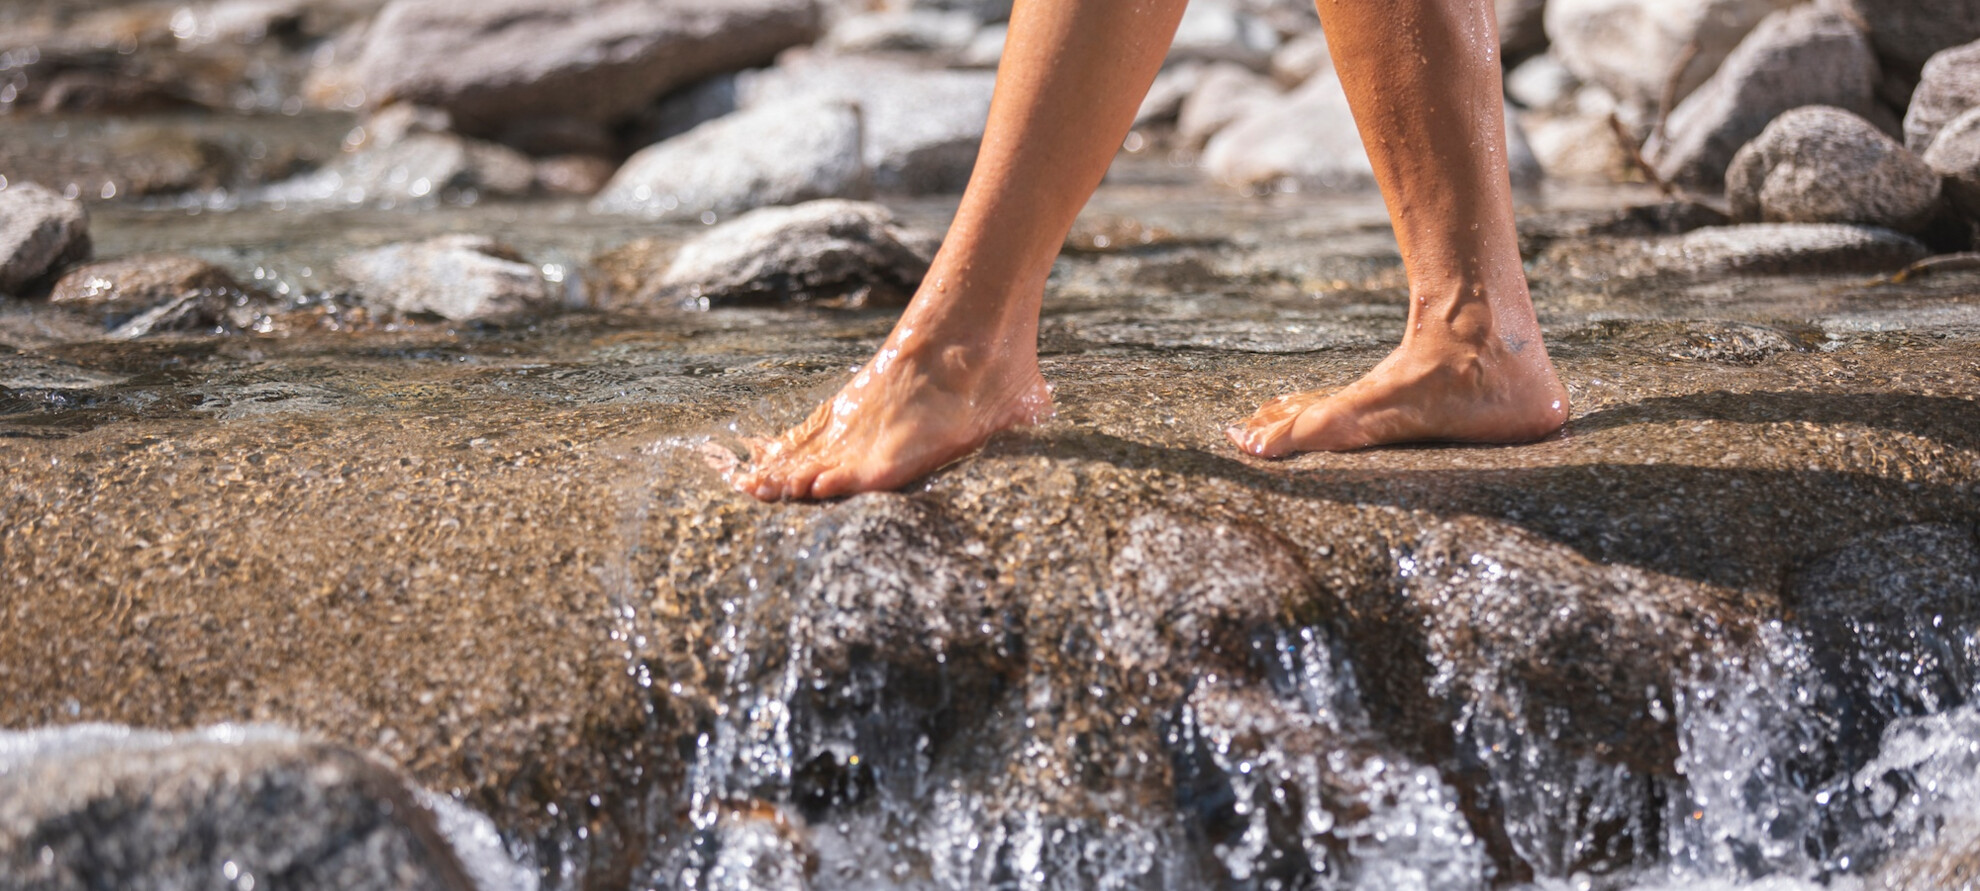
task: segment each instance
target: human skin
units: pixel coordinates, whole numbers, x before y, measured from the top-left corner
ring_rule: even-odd
[[[1186,0],[1017,0],[980,157],[946,240],[918,292],[874,357],[805,421],[773,439],[750,441],[752,461],[732,477],[737,488],[764,501],[825,498],[897,488],[975,450],[997,431],[1042,420],[1051,414],[1050,392],[1037,368],[1037,329],[1045,281],[1073,221],[1108,169],[1171,42]],[[1335,392],[1301,392],[1275,398],[1226,432],[1239,449],[1261,457],[1412,442],[1528,443],[1560,429],[1568,414],[1568,398],[1544,349],[1517,249],[1506,155],[1494,5],[1490,0],[1318,0],[1322,25],[1393,221],[1410,288],[1409,319],[1401,345],[1359,381]]]

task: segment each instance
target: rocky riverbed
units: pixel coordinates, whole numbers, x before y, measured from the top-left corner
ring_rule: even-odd
[[[730,492],[717,469],[741,442],[797,420],[875,347],[927,266],[972,158],[1003,10],[978,2],[863,12],[780,1],[489,3],[538,29],[527,81],[603,91],[582,103],[506,84],[501,52],[463,59],[441,76],[409,62],[449,46],[451,4],[234,0],[206,6],[23,2],[0,12],[0,247],[0,886],[394,888],[1952,888],[1980,876],[1980,284],[1955,142],[1971,132],[1955,16],[1922,30],[1896,4],[1504,3],[1513,116],[1534,135],[1519,221],[1537,308],[1576,408],[1565,433],[1524,448],[1418,447],[1260,462],[1236,454],[1219,431],[1273,393],[1351,382],[1400,336],[1408,300],[1387,218],[1342,130],[1311,15],[1295,5],[1198,3],[1118,165],[1076,228],[1048,286],[1040,349],[1059,413],[897,493],[770,507]],[[1862,103],[1756,113],[1783,59],[1830,64],[1860,46]],[[1629,14],[1679,36],[1631,46],[1685,69],[1672,103],[1587,46]],[[594,41],[621,41],[623,65],[580,65]],[[1599,124],[1607,142],[1558,136]]]

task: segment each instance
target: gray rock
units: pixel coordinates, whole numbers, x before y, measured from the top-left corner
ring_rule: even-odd
[[[530,194],[535,184],[535,163],[528,157],[505,146],[448,133],[414,132],[345,156],[328,167],[264,189],[263,200],[305,203],[331,202],[383,204],[461,199],[471,196],[518,196]]]
[[[1980,39],[1980,0],[1841,0],[1841,4],[1865,27],[1878,54],[1900,73],[1908,75],[1918,72],[1931,57],[1944,50]]]
[[[593,203],[595,211],[681,219],[701,218],[704,214],[727,215],[765,206],[790,204],[822,198],[863,197],[868,189],[867,171],[861,157],[862,123],[858,109],[850,105],[801,97],[787,101],[764,104],[717,120],[635,154],[621,168]]]
[[[336,263],[336,272],[352,282],[367,304],[409,315],[429,315],[455,321],[493,319],[520,314],[550,304],[556,296],[540,269],[491,239],[472,235],[447,235],[422,242],[391,245],[348,256]]]
[[[968,45],[981,26],[976,16],[966,11],[922,10],[871,12],[848,17],[834,24],[819,45],[843,53],[900,52],[956,52]]]
[[[1765,223],[1706,228],[1675,237],[1650,240],[1627,239],[1611,244],[1612,252],[1566,246],[1599,277],[1696,277],[1738,275],[1793,275],[1877,273],[1900,269],[1927,256],[1930,250],[1914,239],[1890,230],[1841,224]]]
[[[1182,144],[1190,148],[1200,148],[1221,129],[1256,109],[1267,107],[1280,99],[1281,93],[1272,80],[1235,64],[1218,62],[1205,72],[1199,84],[1181,104],[1177,121],[1177,135]]]
[[[58,891],[111,888],[266,887],[360,891],[431,889],[472,891],[475,887],[428,812],[393,771],[349,750],[268,731],[226,728],[174,737],[99,726],[54,729],[0,737],[0,886]]]
[[[1674,110],[1661,137],[1645,149],[1665,180],[1703,189],[1718,188],[1735,153],[1781,114],[1805,105],[1830,105],[1868,117],[1876,114],[1875,90],[1880,73],[1866,38],[1841,15],[1812,5],[1769,15],[1728,58],[1716,74]]]
[[[1925,64],[1919,86],[1914,92],[1903,122],[1905,143],[1912,151],[1922,153],[1931,146],[1940,129],[1968,110],[1980,106],[1980,40],[1938,53]]]
[[[1168,55],[1170,61],[1193,60],[1212,62],[1220,61],[1236,63],[1258,71],[1266,71],[1280,42],[1278,32],[1263,20],[1244,11],[1225,0],[1193,0],[1186,7]]]
[[[660,280],[658,291],[694,306],[803,302],[857,306],[906,304],[924,277],[939,239],[902,228],[885,207],[875,204],[828,199],[791,207],[758,209],[715,228],[682,247]]]
[[[273,307],[273,300],[263,292],[245,286],[227,271],[205,261],[184,255],[148,254],[85,266],[69,272],[56,282],[49,296],[50,302],[69,306],[98,316],[119,340],[167,331],[248,330]]]
[[[1502,61],[1513,64],[1547,50],[1548,40],[1545,28],[1545,12],[1548,0],[1496,0],[1497,18],[1500,30],[1500,46]]]
[[[17,183],[0,191],[0,295],[19,295],[22,290],[68,263],[87,259],[92,250],[86,209],[78,202],[66,199],[50,190],[32,183]]]
[[[447,109],[469,131],[483,134],[517,119],[559,116],[604,123],[623,118],[667,92],[718,73],[768,62],[778,51],[816,38],[820,19],[813,0],[589,0],[492,0],[466,4],[449,0],[395,0],[376,18],[351,77],[372,104],[403,101]]]
[[[862,9],[875,7],[890,10],[910,11],[965,12],[984,23],[996,23],[1006,21],[1011,14],[1012,0],[882,0],[878,3],[872,3],[867,0],[855,0],[855,4]]]
[[[1273,54],[1270,67],[1272,76],[1282,85],[1291,88],[1303,83],[1322,72],[1332,68],[1331,53],[1323,32],[1316,29],[1295,36],[1285,41]]]
[[[1567,109],[1573,103],[1580,81],[1552,55],[1543,53],[1527,60],[1506,74],[1505,88],[1508,98],[1526,109],[1539,111]]]
[[[1182,105],[1201,83],[1210,66],[1196,62],[1185,62],[1166,67],[1157,75],[1138,109],[1134,125],[1140,127],[1162,123],[1173,123],[1178,118]]]
[[[1008,28],[1006,24],[999,23],[983,26],[955,56],[953,61],[956,66],[967,68],[995,68],[1000,64],[1008,36]]]
[[[1313,78],[1282,100],[1254,110],[1225,128],[1209,141],[1203,156],[1203,164],[1218,181],[1247,190],[1290,186],[1341,190],[1373,187],[1373,172],[1339,79],[1330,71]]]
[[[1955,119],[1940,130],[1924,157],[1925,163],[1942,178],[1943,190],[1960,212],[1970,220],[1980,220],[1980,107],[1976,107]]]
[[[1853,223],[1911,231],[1920,228],[1936,210],[1940,192],[1939,177],[1926,163],[1862,118],[1840,109],[1812,106],[1789,111],[1779,117],[1736,155],[1727,174],[1727,198],[1733,218],[1746,222]]]
[[[1551,42],[1550,51],[1581,80],[1605,87],[1626,106],[1637,112],[1657,110],[1676,73],[1675,99],[1681,99],[1703,84],[1742,40],[1768,14],[1793,4],[1796,0],[1550,0],[1544,12],[1545,31]]]
[[[632,144],[640,146],[653,145],[687,132],[701,125],[733,113],[739,109],[735,74],[721,74],[674,92],[636,118]]]
[[[739,98],[745,110],[780,101],[818,104],[836,101],[856,104],[863,115],[863,156],[875,189],[913,194],[959,192],[972,172],[987,118],[996,75],[988,71],[929,70],[902,63],[871,59],[812,55],[788,56],[775,68],[745,73],[739,80]]]
[[[1569,113],[1560,114],[1530,113],[1520,117],[1521,129],[1527,138],[1529,148],[1547,178],[1576,183],[1613,183],[1625,176],[1630,169],[1630,160],[1623,150],[1607,117]]]

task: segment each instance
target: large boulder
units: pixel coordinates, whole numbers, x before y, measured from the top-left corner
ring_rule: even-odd
[[[475,885],[436,824],[434,815],[393,771],[348,749],[311,742],[275,731],[226,728],[174,737],[96,726],[0,735],[0,886],[65,891],[104,888],[256,887],[358,891],[475,891]]]
[[[1878,54],[1900,74],[1917,73],[1932,56],[1946,49],[1980,39],[1980,0],[1840,0],[1841,4],[1865,27]]]
[[[626,117],[667,92],[714,74],[768,62],[781,50],[816,38],[820,16],[813,0],[493,0],[466,4],[447,0],[395,0],[378,15],[352,73],[352,81],[374,106],[400,100],[445,109],[469,132],[493,132],[517,120],[547,117],[607,122]]]
[[[857,108],[837,101],[814,101],[804,97],[763,105],[715,120],[637,153],[624,164],[593,203],[595,211],[680,219],[710,219],[765,206],[784,205],[823,198],[863,197],[868,190],[868,171],[862,159],[863,119]]]
[[[67,263],[87,258],[91,250],[87,214],[82,205],[35,184],[19,183],[0,191],[0,295],[18,295],[23,289]]]
[[[1922,159],[1942,179],[1944,192],[1958,210],[1969,219],[1980,220],[1980,106],[1968,111],[1941,128]]]
[[[1374,184],[1373,171],[1339,79],[1329,70],[1312,78],[1281,101],[1263,104],[1217,133],[1206,147],[1202,161],[1217,180],[1247,190],[1292,185],[1305,188],[1338,189],[1366,189]]]
[[[1938,53],[1925,65],[1920,83],[1913,95],[1903,123],[1906,146],[1915,152],[1924,152],[1931,146],[1940,129],[1967,110],[1980,106],[1980,40]]]
[[[1645,149],[1665,179],[1696,188],[1718,188],[1735,153],[1782,113],[1806,105],[1830,105],[1868,117],[1878,115],[1875,92],[1880,73],[1866,38],[1841,14],[1810,5],[1773,14],[1752,31],[1708,81],[1675,108],[1662,135]]]
[[[454,321],[496,319],[519,314],[551,303],[556,295],[540,269],[491,239],[472,235],[448,235],[422,242],[390,245],[343,258],[335,266],[337,272],[352,282],[367,304],[409,315],[435,316]]]
[[[857,104],[863,118],[863,156],[877,190],[913,194],[961,191],[973,169],[987,119],[996,74],[990,71],[930,70],[903,63],[876,59],[808,54],[787,58],[775,68],[745,73],[738,83],[738,99],[744,109],[754,109],[774,103]]]
[[[694,306],[804,302],[850,306],[903,305],[915,292],[928,268],[938,238],[901,227],[885,206],[829,199],[791,207],[758,209],[713,229],[682,247],[658,282],[657,294],[667,294]]]
[[[1544,12],[1545,30],[1553,53],[1581,80],[1606,87],[1632,112],[1645,113],[1657,110],[1674,81],[1673,99],[1682,99],[1703,84],[1756,25],[1768,14],[1793,4],[1796,0],[1550,0]]]
[[[1853,223],[1905,230],[1919,229],[1935,211],[1940,194],[1939,176],[1923,161],[1864,119],[1839,109],[1811,105],[1782,115],[1736,155],[1727,174],[1727,198],[1734,219],[1750,222]]]

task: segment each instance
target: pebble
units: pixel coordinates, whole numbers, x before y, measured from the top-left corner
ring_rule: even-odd
[[[692,306],[801,302],[838,306],[905,305],[926,273],[940,238],[901,227],[889,210],[878,204],[826,199],[790,207],[758,209],[719,226],[683,246],[661,278],[655,294],[667,294]]]
[[[474,235],[447,235],[421,242],[390,245],[345,257],[334,265],[338,274],[351,281],[367,304],[414,316],[434,316],[453,321],[500,319],[548,306],[556,296],[538,267],[523,260],[515,251],[488,238]]]

